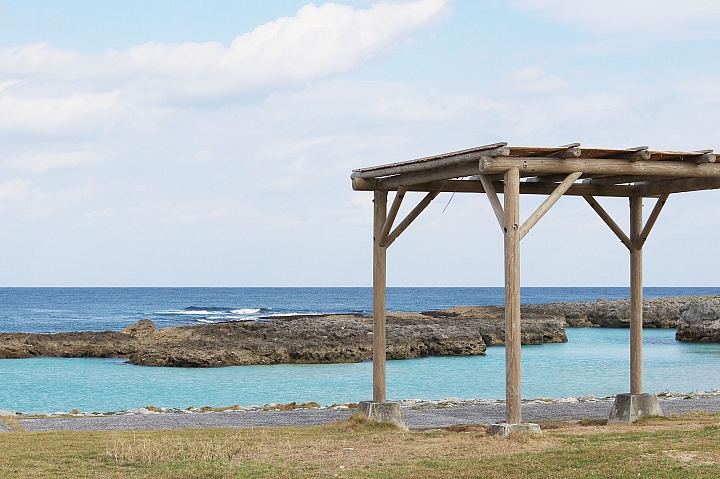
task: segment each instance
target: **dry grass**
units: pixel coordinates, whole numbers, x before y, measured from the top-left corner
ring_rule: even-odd
[[[284,404],[277,404],[273,406],[268,406],[263,408],[264,411],[269,411],[274,410],[285,411],[289,410],[302,409],[318,408],[321,406],[317,402],[311,401],[311,402],[299,404],[299,405],[295,402]]]
[[[493,478],[510,477],[544,478],[607,477],[633,478],[640,477],[667,478],[720,477],[720,415],[698,414],[649,419],[632,426],[607,426],[590,421],[579,424],[556,422],[544,424],[545,434],[541,437],[516,435],[506,439],[488,436],[483,426],[459,425],[450,428],[419,432],[404,432],[357,415],[346,421],[314,427],[117,432],[92,432],[12,433],[0,434],[0,477],[35,478],[73,477],[112,478],[130,477],[145,478],[337,477],[350,478],[371,477],[428,478],[471,477]]]

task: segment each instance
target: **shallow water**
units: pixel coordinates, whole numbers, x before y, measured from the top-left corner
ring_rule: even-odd
[[[247,366],[206,369],[155,368],[124,364],[122,359],[31,358],[0,361],[0,409],[27,412],[67,411],[76,408],[83,411],[116,411],[150,405],[160,407],[217,406],[316,401],[323,404],[370,400],[372,393],[372,366],[370,362],[352,364]],[[569,343],[523,346],[523,398],[576,396],[585,395],[606,396],[627,391],[629,387],[629,329],[582,328],[567,330]],[[486,356],[468,357],[438,357],[388,362],[388,399],[460,397],[464,398],[504,398],[504,347],[489,347]],[[644,330],[644,388],[646,392],[677,391],[687,392],[720,388],[720,344],[682,343],[674,340],[675,330]]]

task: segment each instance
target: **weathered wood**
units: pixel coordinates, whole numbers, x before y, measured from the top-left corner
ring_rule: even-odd
[[[632,245],[630,252],[630,333],[630,394],[642,394],[642,285],[643,281],[642,268],[642,250],[634,246],[638,242],[642,227],[642,197],[636,196],[630,198],[630,237]]]
[[[400,234],[406,230],[409,226],[432,201],[440,193],[439,189],[438,191],[429,192],[419,203],[397,227],[395,230],[386,237],[381,239],[380,245],[387,248],[395,241]]]
[[[624,232],[603,208],[597,202],[591,195],[585,195],[584,198],[592,208],[608,226],[628,249],[632,252],[633,246],[630,240]]]
[[[638,249],[642,249],[658,217],[668,198],[669,194],[663,194],[657,201],[648,219],[638,237],[637,241],[634,242],[634,246]]]
[[[542,203],[528,218],[521,226],[519,232],[519,238],[521,241],[534,225],[538,222],[575,182],[583,173],[581,172],[576,172],[567,176]]]
[[[505,225],[505,216],[503,208],[500,202],[495,189],[492,183],[487,176],[480,174],[479,177],[483,188],[487,196],[502,231]]]
[[[627,149],[630,153],[623,155],[617,156],[620,158],[626,159],[631,161],[650,160],[652,155],[647,146],[638,147]]]
[[[379,238],[381,242],[389,233],[395,220],[403,200],[406,193],[406,187],[400,187],[397,192],[395,196],[389,212],[382,228],[382,231]]]
[[[373,402],[386,402],[386,329],[385,325],[386,315],[386,249],[380,244],[381,232],[386,220],[387,198],[387,192],[376,191],[374,195],[374,223],[373,256]]]
[[[644,175],[620,175],[616,176],[603,176],[590,178],[583,180],[583,184],[590,184],[600,186],[604,186],[622,184],[635,183],[647,181],[649,180],[654,181],[658,179],[662,179],[664,177],[656,177]]]
[[[693,162],[697,164],[710,163],[715,163],[716,161],[716,156],[714,153],[708,152],[692,160]]]
[[[401,186],[410,186],[414,184],[429,182],[439,180],[477,175],[479,171],[478,161],[472,161],[457,165],[445,166],[445,167],[388,177],[377,180],[377,188],[381,190],[390,190],[395,189]]]
[[[697,165],[689,162],[667,161],[631,161],[615,159],[575,159],[519,158],[510,157],[504,158],[492,158],[486,157],[480,160],[480,172],[486,174],[494,174],[506,171],[514,167],[519,169],[521,173],[528,173],[534,176],[552,174],[567,174],[578,171],[591,175],[642,175],[651,176],[720,178],[720,164],[715,163]]]
[[[636,190],[638,195],[646,197],[655,196],[665,194],[705,190],[720,189],[720,179],[716,178],[690,178],[687,179],[657,180],[639,183],[635,185]]]
[[[519,172],[517,168],[512,168],[505,173],[504,207],[505,217],[504,252],[505,256],[505,307],[506,371],[506,423],[511,424],[518,424],[522,422],[521,395],[521,336],[520,313],[520,249],[519,226]]]
[[[556,183],[554,184],[560,183],[566,179],[567,174],[560,174],[556,175],[536,176],[527,177],[526,182],[531,183],[540,183],[551,184]],[[582,174],[579,178],[584,178],[588,175]]]
[[[547,155],[548,157],[561,158],[559,159],[577,158],[581,156],[582,150],[576,147],[569,147],[567,149],[554,154]]]
[[[472,161],[476,161],[482,156],[506,156],[510,153],[505,143],[496,143],[471,149],[454,152],[413,160],[374,167],[353,170],[350,178],[376,178],[393,175],[410,173],[447,166],[451,166]]]
[[[486,193],[480,180],[449,180],[416,184],[407,187],[408,192],[428,192],[433,191],[463,193]],[[620,197],[629,197],[635,194],[635,187],[622,185],[614,186],[600,186],[589,184],[573,184],[564,196],[582,196],[586,195]],[[520,182],[520,194],[532,194],[547,195],[553,192],[556,185],[542,183]],[[375,191],[377,180],[353,179],[352,183],[354,191]],[[503,191],[503,182],[492,182],[496,191]],[[648,197],[660,195],[645,194],[644,196]],[[394,191],[397,189],[391,189],[387,191]]]

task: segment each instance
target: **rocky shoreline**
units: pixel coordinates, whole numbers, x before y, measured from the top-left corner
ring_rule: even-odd
[[[372,318],[360,315],[321,315],[278,318],[265,321],[222,323],[157,329],[151,321],[143,320],[120,331],[58,333],[54,334],[0,333],[0,358],[26,358],[35,356],[125,358],[132,364],[152,366],[187,367],[216,367],[234,365],[361,362],[372,358]],[[504,308],[500,306],[456,307],[445,310],[416,313],[389,312],[387,316],[387,359],[403,359],[448,355],[483,355],[487,346],[504,345]],[[601,300],[591,302],[534,304],[521,306],[523,344],[535,344],[567,342],[565,327],[629,327],[629,300]],[[644,328],[678,328],[677,340],[720,341],[720,298],[652,298],[644,302]]]

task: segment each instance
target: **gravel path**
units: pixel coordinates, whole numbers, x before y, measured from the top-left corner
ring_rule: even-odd
[[[194,413],[135,414],[92,417],[21,419],[16,422],[26,431],[33,432],[60,430],[82,431],[97,430],[148,430],[198,428],[237,428],[317,425],[347,419],[354,411],[330,409],[297,409],[290,411],[237,411]],[[503,403],[489,403],[473,404],[461,403],[449,406],[423,405],[403,408],[408,426],[412,429],[446,427],[456,424],[490,424],[504,421],[505,407]],[[523,405],[523,418],[528,421],[553,420],[576,420],[586,418],[608,418],[613,400],[601,399],[590,401],[566,402],[531,402]],[[686,399],[679,398],[659,399],[664,413],[684,413],[696,410],[720,412],[720,396]],[[11,431],[0,422],[0,432]]]

